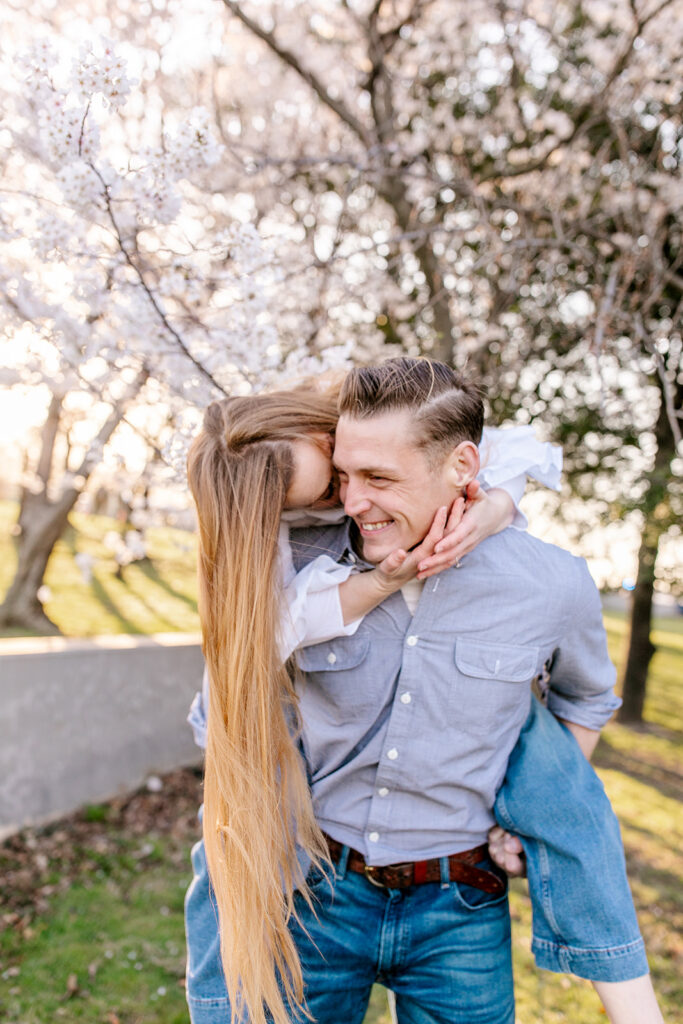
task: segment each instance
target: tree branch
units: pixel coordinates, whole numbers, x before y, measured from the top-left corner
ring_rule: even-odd
[[[366,147],[371,147],[373,143],[365,127],[343,102],[331,96],[328,90],[314,72],[304,66],[297,56],[280,44],[272,31],[268,31],[246,14],[235,0],[223,0],[224,4],[232,14],[240,20],[250,32],[265,43],[272,52],[300,76],[318,96],[322,102],[338,116],[354,133]]]
[[[113,210],[109,187],[93,162],[89,161],[89,165],[97,177],[102,186],[106,210],[114,231],[118,246],[126,262],[133,271],[154,310],[163,326],[173,338],[178,346],[186,357],[209,383],[226,397],[230,394],[218,383],[210,372],[193,356],[184,340],[169,322],[166,315],[160,306],[154,294],[148,285],[142,273],[126,247],[117,221]]]

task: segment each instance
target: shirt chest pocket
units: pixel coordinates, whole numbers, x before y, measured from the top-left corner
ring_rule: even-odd
[[[370,691],[367,663],[370,646],[370,637],[354,637],[330,641],[297,650],[297,664],[305,676],[305,702],[313,700],[331,714],[341,711],[354,712],[373,703],[373,695]]]
[[[476,640],[457,639],[454,656],[455,670],[450,695],[451,714],[474,732],[488,733],[514,718],[526,716],[529,704],[530,684],[535,674],[539,656],[539,647],[485,642]]]

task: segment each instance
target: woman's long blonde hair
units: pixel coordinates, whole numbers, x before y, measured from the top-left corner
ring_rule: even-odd
[[[277,652],[281,611],[277,556],[279,522],[295,467],[291,441],[333,431],[337,421],[335,388],[324,393],[304,386],[291,391],[224,399],[208,406],[202,430],[188,456],[188,476],[197,509],[199,526],[199,600],[204,652],[210,683],[204,790],[203,830],[208,866],[218,908],[222,959],[234,1022],[244,1017],[252,1024],[265,1024],[267,1012],[276,1024],[288,1024],[292,1008],[304,1005],[303,979],[296,947],[288,930],[297,887],[309,899],[297,862],[296,845],[301,846],[317,864],[326,858],[326,846],[315,821],[305,771],[296,741],[297,707],[293,683]]]

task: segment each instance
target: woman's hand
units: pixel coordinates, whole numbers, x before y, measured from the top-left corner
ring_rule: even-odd
[[[451,506],[442,539],[436,543],[433,555],[423,558],[418,567],[418,579],[422,580],[453,566],[458,567],[461,559],[483,540],[509,526],[514,517],[515,507],[513,500],[504,490],[495,488],[485,492],[476,480],[467,485],[467,499],[461,497],[456,499]]]
[[[408,581],[416,577],[419,561],[433,554],[435,546],[443,537],[448,518],[448,509],[445,505],[437,511],[429,531],[423,541],[410,552],[400,549],[393,551],[371,571],[352,574],[347,580],[339,584],[339,597],[343,621],[346,625],[364,616],[387,597],[398,590]]]
[[[488,838],[489,853],[494,863],[504,870],[511,877],[522,877],[526,875],[526,862],[522,844],[519,838],[496,825],[489,831]]]
[[[397,549],[389,554],[382,562],[378,564],[375,571],[379,579],[389,592],[393,592],[400,588],[403,584],[418,576],[418,568],[424,560],[434,555],[436,545],[444,538],[446,530],[453,516],[445,505],[437,511],[427,534],[420,544],[408,552],[403,549]],[[419,578],[424,578],[420,573]]]

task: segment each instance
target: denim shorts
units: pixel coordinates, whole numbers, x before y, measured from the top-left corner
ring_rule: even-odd
[[[533,920],[532,950],[538,966],[552,971],[569,972],[590,980],[614,982],[632,979],[648,973],[647,960],[626,875],[624,854],[618,822],[601,782],[568,729],[534,698],[529,716],[509,760],[504,782],[497,796],[494,811],[500,826],[520,836],[525,850]]]

